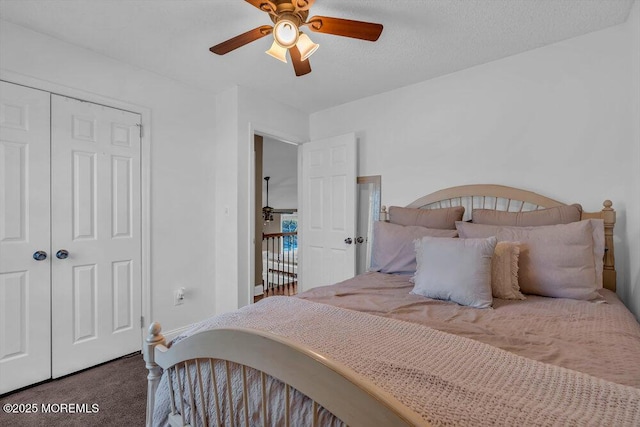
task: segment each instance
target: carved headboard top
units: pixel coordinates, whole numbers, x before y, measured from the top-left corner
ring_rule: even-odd
[[[414,208],[437,208],[464,205],[466,201],[473,202],[473,208],[492,209],[511,211],[527,211],[565,205],[560,202],[533,192],[506,186],[487,184],[476,184],[453,187],[437,191],[418,199],[407,206]]]

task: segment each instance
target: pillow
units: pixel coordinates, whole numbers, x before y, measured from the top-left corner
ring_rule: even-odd
[[[460,221],[456,221],[456,227],[457,231],[460,238],[485,238],[495,236],[501,227],[497,225],[493,225],[479,224]]]
[[[492,288],[494,297],[504,299],[525,299],[520,290],[518,278],[520,246],[519,242],[499,242],[496,247],[496,251],[492,260]],[[464,239],[471,238],[486,238],[497,235],[500,226],[470,223],[464,222],[455,222],[458,229],[459,237]]]
[[[519,267],[518,262],[520,251],[520,242],[505,242],[497,242],[491,262],[491,284],[493,297],[502,299],[521,300],[526,299],[520,291],[520,287],[518,281],[518,271]]]
[[[412,293],[430,298],[453,301],[459,304],[479,308],[487,308],[492,306],[491,271],[491,261],[496,245],[496,238],[492,237],[485,239],[460,239],[424,237],[415,243],[417,264],[417,270],[413,278],[414,286]]]
[[[386,273],[396,273],[413,274],[416,270],[416,261],[414,240],[418,239],[425,236],[444,237],[457,237],[457,230],[438,230],[415,226],[403,226],[380,221],[375,221],[373,227],[373,237],[371,263],[371,271],[376,271]]]
[[[536,227],[503,227],[498,230],[497,237],[499,241],[518,241],[522,242],[519,264],[519,282],[521,290],[525,293],[535,294],[544,296],[588,300],[598,297],[598,288],[594,250],[593,228],[590,221],[582,221],[574,223]]]
[[[420,226],[435,229],[455,229],[455,221],[461,221],[464,214],[464,207],[460,206],[447,208],[433,209],[422,209],[391,206],[389,209],[389,222],[400,225],[411,226]]]
[[[580,221],[582,213],[582,207],[578,203],[573,205],[561,206],[545,209],[523,212],[510,212],[487,209],[474,209],[472,212],[472,219],[473,223],[494,225],[511,226],[537,226],[563,224]]]
[[[602,284],[598,265],[602,260],[604,253],[604,245],[596,236],[604,233],[602,220],[591,219],[568,224],[534,227],[498,227],[496,235],[499,241],[521,241],[519,264],[519,282],[522,292],[544,296],[588,300],[598,298],[597,290]],[[473,228],[462,224],[460,230]],[[489,226],[483,226],[481,231],[487,232]]]
[[[597,288],[602,288],[604,263],[603,261],[605,245],[604,228],[604,222],[600,219],[589,219],[578,222],[582,223],[587,222],[591,224],[592,229],[593,247],[593,255],[594,259]],[[460,238],[484,238],[497,235],[498,231],[502,227],[495,225],[478,224],[463,222],[456,222],[456,226]],[[539,228],[550,227],[548,226],[542,226]],[[566,224],[568,226],[576,223]],[[563,226],[558,228],[562,230]]]

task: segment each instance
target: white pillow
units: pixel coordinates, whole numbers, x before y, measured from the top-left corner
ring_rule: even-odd
[[[435,299],[449,300],[459,304],[479,308],[486,308],[491,307],[493,301],[491,283],[491,261],[497,241],[495,237],[483,239],[466,239],[423,237],[415,243],[416,250],[417,270],[413,277],[414,287],[411,293]]]

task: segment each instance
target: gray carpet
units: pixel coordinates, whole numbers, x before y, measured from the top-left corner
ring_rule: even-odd
[[[145,418],[147,374],[141,354],[135,354],[74,374],[1,396],[0,403],[4,410],[5,404],[36,404],[39,413],[21,414],[7,413],[0,409],[0,426],[114,426],[144,426]],[[81,413],[70,413],[60,404],[73,404],[73,409],[79,409]],[[43,414],[42,409],[51,411]],[[55,411],[67,413],[51,413]]]

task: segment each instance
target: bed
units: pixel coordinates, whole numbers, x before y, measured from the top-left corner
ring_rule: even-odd
[[[373,246],[373,271],[338,284],[313,289],[293,297],[269,297],[256,304],[202,321],[167,345],[157,323],[152,324],[143,348],[148,375],[147,425],[350,425],[354,426],[455,425],[640,425],[640,325],[615,295],[616,277],[613,237],[616,215],[609,200],[599,212],[584,212],[581,206],[564,204],[532,192],[496,185],[472,185],[445,189],[419,199],[405,207],[390,207],[386,220],[376,224]],[[465,282],[465,287],[440,285]],[[563,286],[548,287],[556,280]]]

